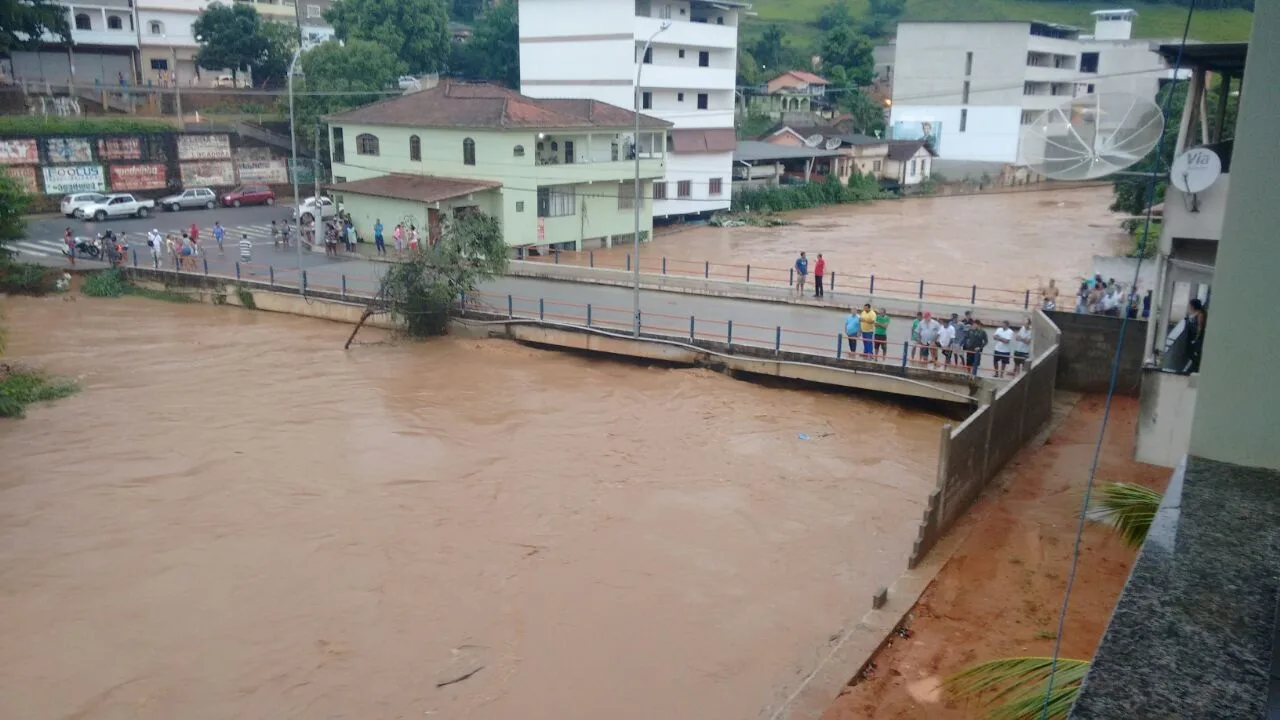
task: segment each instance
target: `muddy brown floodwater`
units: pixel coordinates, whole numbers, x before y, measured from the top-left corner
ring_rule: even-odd
[[[784,214],[796,225],[768,228],[718,228],[707,226],[674,229],[642,248],[643,268],[653,270],[666,255],[673,271],[702,273],[702,261],[753,266],[753,278],[767,279],[763,272],[786,272],[802,249],[812,258],[823,252],[830,271],[840,275],[877,276],[877,285],[883,289],[887,278],[1015,290],[1035,289],[1047,278],[1055,278],[1063,288],[1091,273],[1093,254],[1112,255],[1125,249],[1126,237],[1119,227],[1120,216],[1108,210],[1112,194],[1109,186],[923,198],[828,207]],[[595,251],[596,265],[623,265],[630,246]],[[904,283],[897,291],[910,290],[912,286]]]
[[[494,339],[363,345],[343,353],[346,326],[264,313],[144,300],[4,300],[12,358],[81,379],[83,392],[0,425],[0,713],[15,718],[549,718],[750,718],[787,695],[835,633],[865,612],[871,594],[902,572],[932,480],[940,417],[852,396],[756,386],[705,371],[647,368],[528,349]]]

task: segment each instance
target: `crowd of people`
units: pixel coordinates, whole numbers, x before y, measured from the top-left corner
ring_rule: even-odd
[[[1025,368],[1030,356],[1033,339],[1033,332],[1028,318],[1016,329],[1006,320],[989,335],[983,322],[967,312],[937,319],[929,311],[919,311],[913,321],[908,345],[910,362],[945,369],[964,369],[977,374],[987,347],[991,345],[992,369],[995,377],[1015,377]],[[861,310],[852,309],[843,326],[850,352],[865,358],[888,360],[888,330],[892,319],[885,307],[875,308],[867,302]]]
[[[1143,295],[1139,295],[1136,286],[1125,290],[1124,286],[1114,278],[1104,281],[1102,275],[1098,274],[1082,281],[1076,293],[1074,312],[1084,314],[1096,314],[1114,317],[1146,318],[1150,316],[1153,292],[1149,289]],[[1046,310],[1059,310],[1060,291],[1053,279],[1040,289],[1042,307]]]

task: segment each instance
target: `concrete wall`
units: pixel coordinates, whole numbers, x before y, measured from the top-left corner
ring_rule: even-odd
[[[990,403],[982,407],[958,426],[945,425],[941,431],[937,483],[923,515],[909,564],[913,569],[968,510],[986,489],[989,483],[1050,418],[1052,406],[1060,347],[1055,345],[1038,352],[1029,371],[997,392]],[[1055,335],[1044,315],[1038,312],[1033,321],[1039,334],[1051,338]]]
[[[1062,333],[1058,369],[1057,384],[1061,389],[1089,393],[1104,393],[1108,391],[1112,365],[1116,352],[1122,320],[1114,317],[1063,312],[1049,312],[1049,316]],[[1140,392],[1142,381],[1141,375],[1147,326],[1146,320],[1132,319],[1125,323],[1124,346],[1120,364],[1117,393],[1136,397]]]
[[[1138,461],[1170,468],[1175,467],[1188,452],[1196,403],[1198,376],[1174,374],[1149,368],[1142,371],[1142,383],[1135,456]]]

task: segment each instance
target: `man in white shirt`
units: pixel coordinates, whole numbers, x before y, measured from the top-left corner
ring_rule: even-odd
[[[1003,377],[1007,368],[1015,339],[1015,334],[1007,320],[1002,322],[1001,327],[993,332],[993,358],[996,378]]]
[[[918,328],[920,348],[919,356],[921,361],[925,363],[937,363],[938,338],[941,328],[940,324],[932,318],[931,313],[926,311],[923,315]]]
[[[943,356],[944,368],[952,364],[953,349],[956,339],[956,327],[950,318],[944,320],[942,325],[938,332],[937,343]]]
[[[1030,320],[1026,319],[1015,335],[1014,350],[1013,356],[1014,364],[1014,369],[1011,376],[1016,377],[1022,369],[1024,365],[1028,360],[1033,338],[1033,333],[1030,326]]]
[[[156,270],[160,268],[164,249],[164,240],[158,229],[154,229],[148,233],[148,244],[153,262],[153,266]]]

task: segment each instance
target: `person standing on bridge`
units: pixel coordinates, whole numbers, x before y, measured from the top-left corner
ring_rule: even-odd
[[[1059,295],[1059,289],[1056,287],[1054,279],[1050,278],[1047,285],[1040,288],[1042,308],[1047,311],[1055,310]]]
[[[826,263],[822,253],[818,253],[814,268],[814,288],[815,290],[814,297],[819,298],[824,297],[824,279]]]
[[[863,341],[863,355],[874,357],[874,336],[876,324],[876,313],[872,308],[871,303],[866,303],[859,315],[861,336]]]
[[[926,311],[923,315],[918,330],[920,348],[919,359],[925,363],[937,363],[937,350],[941,328],[940,324],[932,317],[931,313]]]
[[[993,336],[994,341],[993,350],[993,367],[997,378],[1004,377],[1008,367],[1011,354],[1015,340],[1015,333],[1006,319],[1000,327],[994,331]]]
[[[851,308],[850,312],[845,321],[844,330],[851,355],[856,357],[857,349],[857,344],[860,334],[860,319],[856,311]]]
[[[1015,378],[1022,370],[1029,358],[1033,337],[1030,320],[1028,317],[1015,334],[1015,339],[1013,356],[1014,368],[1012,375]]]
[[[983,351],[988,342],[987,332],[983,328],[980,320],[973,319],[965,331],[963,345],[966,355],[966,364],[971,372],[976,375],[978,371]]]
[[[887,331],[891,318],[886,309],[882,307],[877,311],[875,322],[875,345],[876,353],[887,360]]]
[[[953,361],[953,351],[956,344],[956,335],[957,331],[954,313],[951,318],[944,318],[942,326],[939,330],[938,335],[937,342],[942,354],[944,368],[950,368]]]
[[[803,296],[806,277],[808,272],[808,261],[805,252],[801,251],[794,264],[795,278],[795,287],[798,295]]]
[[[383,233],[384,227],[379,217],[375,222],[374,229],[375,250],[377,254],[381,256],[386,256],[386,251],[384,237]]]

